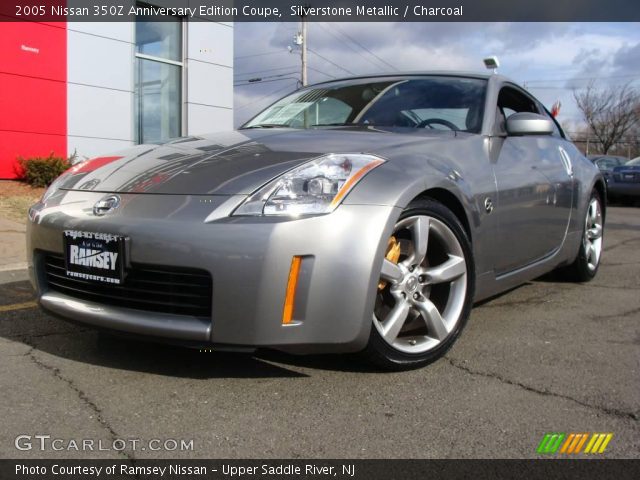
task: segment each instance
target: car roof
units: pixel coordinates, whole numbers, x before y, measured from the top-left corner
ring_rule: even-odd
[[[592,160],[607,158],[615,159],[620,160],[627,161],[627,157],[616,155],[595,154],[591,154],[587,157]]]
[[[487,80],[493,78],[503,81],[514,83],[516,82],[504,76],[496,74],[483,73],[464,71],[410,71],[406,72],[390,72],[342,77],[316,83],[310,86],[349,80],[355,80],[381,78],[392,78],[410,76],[441,76],[458,77],[483,79]]]

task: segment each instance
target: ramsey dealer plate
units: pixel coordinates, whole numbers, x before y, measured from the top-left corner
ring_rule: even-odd
[[[66,230],[64,234],[64,243],[66,272],[67,276],[100,282],[116,284],[122,283],[124,275],[125,237],[111,234]]]

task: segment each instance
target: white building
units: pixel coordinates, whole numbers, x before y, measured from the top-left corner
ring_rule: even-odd
[[[139,17],[136,22],[85,22],[49,23],[5,22],[0,30],[0,101],[4,106],[0,122],[0,178],[15,178],[15,158],[51,154],[66,156],[75,153],[81,158],[92,158],[139,143],[157,142],[178,136],[233,129],[233,23],[192,22],[176,17],[174,21],[154,22],[151,18]]]

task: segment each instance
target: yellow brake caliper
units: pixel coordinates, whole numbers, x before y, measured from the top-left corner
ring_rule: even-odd
[[[386,251],[385,258],[391,262],[397,264],[400,257],[401,249],[399,243],[393,235],[389,239]],[[378,285],[378,289],[382,290],[386,287],[387,283],[386,281],[380,281]]]

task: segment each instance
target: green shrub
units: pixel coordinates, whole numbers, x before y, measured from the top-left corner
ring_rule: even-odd
[[[54,156],[52,152],[48,157],[44,157],[18,158],[18,162],[21,172],[21,178],[29,184],[35,187],[46,187],[52,183],[57,177],[71,167],[73,156],[68,159]]]

